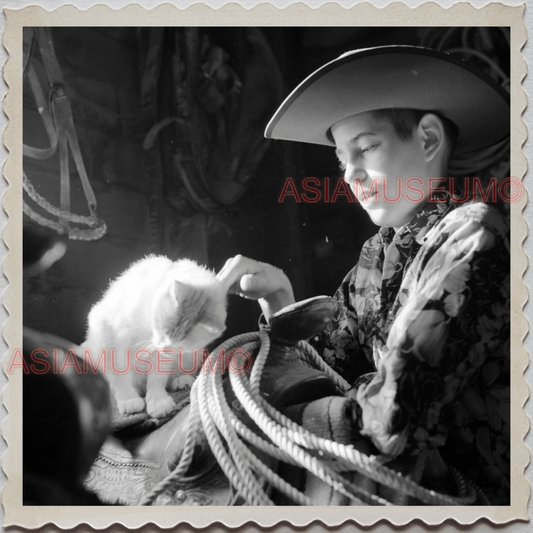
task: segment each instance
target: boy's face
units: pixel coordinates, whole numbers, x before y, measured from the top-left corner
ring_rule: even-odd
[[[371,112],[364,112],[339,121],[332,126],[331,131],[337,148],[336,153],[345,172],[344,179],[351,188],[362,206],[376,225],[398,228],[407,223],[428,199],[428,180],[431,170],[425,156],[423,137],[417,128],[413,132],[412,139],[405,141],[399,138],[392,124],[387,121],[375,119]]]

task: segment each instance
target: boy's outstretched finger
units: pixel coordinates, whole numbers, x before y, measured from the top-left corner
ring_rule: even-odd
[[[272,292],[271,281],[262,270],[252,274],[246,274],[241,277],[239,293],[244,297],[254,299],[262,298]]]
[[[217,276],[218,280],[226,286],[229,293],[235,293],[247,298],[256,299],[262,298],[280,289],[284,284],[285,276],[281,270],[269,264],[256,261],[240,255],[238,255],[228,260]]]
[[[257,262],[241,255],[238,255],[227,260],[224,266],[216,276],[220,283],[221,283],[227,287],[229,293],[241,293],[241,278],[247,274],[252,274],[258,271]]]

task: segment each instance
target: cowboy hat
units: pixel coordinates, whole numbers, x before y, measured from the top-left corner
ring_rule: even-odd
[[[508,93],[491,78],[473,67],[467,62],[445,53],[422,47],[406,46],[384,46],[348,52],[318,69],[303,81],[284,101],[266,127],[265,137],[334,146],[329,130],[333,124],[347,117],[368,111],[386,108],[407,108],[425,110],[436,113],[451,120],[458,127],[459,133],[456,154],[466,153],[496,144],[509,136],[510,128],[510,98]]]

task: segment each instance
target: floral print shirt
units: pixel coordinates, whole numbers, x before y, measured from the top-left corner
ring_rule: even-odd
[[[339,313],[326,332],[313,341],[328,363],[355,385],[351,392],[358,404],[361,430],[383,454],[393,457],[415,454],[428,447],[438,448],[442,457],[478,484],[493,504],[509,504],[510,263],[508,222],[495,208],[483,203],[453,203],[448,197],[434,197],[410,222],[398,230],[383,227],[363,247],[358,264],[348,273],[336,295],[341,304]]]

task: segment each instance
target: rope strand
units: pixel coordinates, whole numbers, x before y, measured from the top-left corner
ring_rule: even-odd
[[[443,494],[427,489],[389,468],[375,457],[361,453],[353,447],[320,437],[310,432],[278,411],[265,400],[260,392],[261,377],[270,349],[270,337],[265,329],[258,333],[247,333],[225,341],[207,358],[191,392],[191,406],[190,423],[182,456],[175,470],[153,489],[141,504],[148,505],[155,501],[158,495],[166,491],[184,475],[191,464],[196,440],[193,435],[202,427],[212,452],[236,493],[236,500],[239,496],[249,505],[273,505],[274,503],[265,491],[265,486],[274,487],[298,505],[314,505],[310,498],[284,480],[257,456],[248,444],[275,460],[302,467],[341,494],[357,504],[380,505],[392,505],[388,501],[358,486],[344,475],[354,472],[431,505],[468,505],[479,501],[485,503],[486,498],[473,483],[454,469],[450,469],[458,488],[458,496]],[[216,354],[229,354],[237,347],[251,351],[259,350],[249,380],[246,375],[230,372],[229,378],[234,392],[243,409],[263,433],[264,437],[253,432],[238,418],[228,404],[223,387],[223,374],[228,367],[232,355],[222,367],[213,368]],[[334,382],[341,393],[347,391],[351,386],[329,367],[309,344],[300,342],[296,353],[301,361],[326,373]]]

